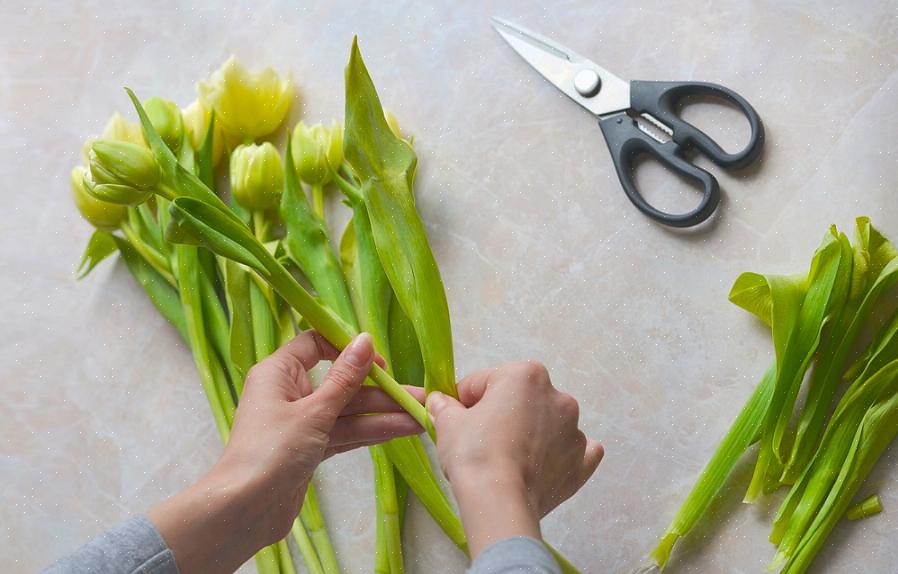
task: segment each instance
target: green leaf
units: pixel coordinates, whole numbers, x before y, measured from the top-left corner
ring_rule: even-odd
[[[438,390],[451,396],[457,396],[454,380],[454,364],[448,306],[438,267],[428,242],[425,230],[416,210],[409,182],[414,179],[415,153],[408,143],[395,136],[389,128],[373,84],[355,41],[346,73],[346,120],[344,140],[344,157],[359,181],[370,220],[375,245],[384,270],[399,303],[414,325],[421,346],[426,373],[425,386],[428,391]]]
[[[250,301],[250,281],[249,272],[237,262],[227,259],[224,264],[225,290],[230,316],[229,344],[230,356],[240,374],[244,379],[249,369],[256,363],[255,348],[253,338],[252,309]]]
[[[165,278],[148,263],[130,244],[127,240],[111,235],[123,259],[131,274],[144,290],[161,315],[175,327],[184,339],[188,341],[185,319],[178,292],[167,282]]]
[[[204,327],[200,285],[200,266],[196,247],[180,245],[176,249],[178,287],[185,320],[187,337],[193,354],[195,365],[200,375],[200,379],[215,420],[222,441],[226,443],[230,433],[230,426],[233,420],[234,406],[227,388],[223,383],[223,378],[213,366],[213,356]]]
[[[277,330],[275,312],[272,308],[270,302],[263,289],[256,281],[251,280],[249,285],[252,329],[256,360],[262,360],[272,354],[277,348]]]
[[[252,251],[253,247],[265,249],[252,235],[248,228],[220,210],[202,201],[187,197],[180,197],[172,202],[171,213],[173,219],[183,226],[206,247],[217,254],[245,265],[263,274],[267,273],[263,264]]]
[[[391,360],[394,376],[401,384],[424,387],[424,367],[420,347],[412,324],[394,297],[390,304],[389,323],[389,346],[391,350]]]
[[[372,335],[375,345],[392,371],[392,354],[388,339],[390,302],[393,294],[377,252],[372,235],[372,231],[367,211],[363,204],[355,204],[351,221],[355,231],[353,235],[356,251],[354,268],[356,281],[353,291],[356,301],[356,311],[361,328]]]
[[[324,222],[313,213],[296,175],[291,152],[292,138],[288,138],[285,159],[285,179],[284,192],[281,200],[280,213],[286,229],[286,235],[283,244],[289,256],[300,269],[324,303],[354,327],[357,321],[348,289],[339,263],[331,245]]]
[[[116,243],[113,235],[105,231],[100,230],[96,230],[92,235],[86,246],[79,264],[76,271],[78,280],[84,278],[101,262],[117,250]]]

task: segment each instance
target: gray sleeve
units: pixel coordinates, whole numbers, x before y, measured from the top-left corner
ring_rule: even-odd
[[[43,574],[179,574],[173,555],[159,533],[145,516],[136,516],[112,528],[86,544],[70,555],[62,558],[45,570]]]
[[[501,541],[484,550],[476,559],[467,574],[561,574],[560,568],[542,542],[528,537],[517,537]]]

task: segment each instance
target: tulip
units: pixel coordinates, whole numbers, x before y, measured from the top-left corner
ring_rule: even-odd
[[[77,166],[72,170],[70,178],[73,200],[83,218],[96,228],[107,230],[113,230],[119,227],[126,215],[128,209],[124,206],[99,200],[92,196],[85,188],[84,181],[87,170],[82,166]]]
[[[123,141],[98,140],[92,143],[89,155],[90,177],[83,178],[86,190],[96,198],[105,201],[130,205],[137,205],[149,198],[160,177],[160,170],[152,151],[144,147]]]
[[[292,81],[287,78],[282,79],[272,68],[266,68],[258,73],[249,73],[233,55],[225,63],[208,81],[201,81],[196,85],[202,103],[216,112],[216,119],[225,134],[244,143],[253,141],[260,137],[270,134],[282,123],[288,111],[293,96]]]
[[[276,148],[268,141],[260,145],[252,144],[239,146],[232,154],[230,161],[230,180],[232,193],[239,204],[251,211],[264,211],[275,207],[279,204],[284,184],[284,172],[280,156]]]
[[[145,102],[144,107],[148,115],[153,126],[169,149],[176,153],[180,147],[184,131],[183,121],[180,110],[174,102],[157,97],[152,97]]]
[[[204,104],[200,99],[197,99],[181,111],[185,130],[189,138],[190,143],[194,150],[199,150],[205,139],[211,118],[211,109]],[[217,165],[222,157],[224,149],[224,140],[220,122],[216,121],[214,128],[212,157],[213,165]]]
[[[301,122],[295,127],[292,138],[292,157],[297,174],[301,181],[311,185],[322,185],[328,183],[331,179],[331,171],[339,169],[342,159],[343,147],[342,128],[338,122],[334,121],[329,127],[322,124],[316,124],[310,128]]]

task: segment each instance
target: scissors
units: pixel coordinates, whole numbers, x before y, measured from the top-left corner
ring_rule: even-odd
[[[518,54],[557,88],[596,116],[610,151],[619,180],[630,201],[644,214],[661,224],[682,228],[694,226],[704,221],[715,211],[720,199],[719,185],[716,177],[685,159],[685,150],[696,148],[716,164],[724,168],[738,168],[746,166],[758,158],[764,141],[764,129],[758,113],[742,96],[723,86],[707,82],[624,81],[593,62],[542,36],[498,18],[492,18],[493,26]],[[641,153],[648,153],[680,175],[699,182],[703,189],[703,197],[698,207],[688,213],[672,214],[652,206],[637,189],[632,176],[634,159]],[[713,139],[696,127],[680,118],[675,111],[679,101],[686,97],[695,95],[721,98],[737,106],[746,117],[750,125],[751,135],[747,147],[736,153],[727,153]],[[671,138],[666,141],[638,122],[636,117],[641,117]]]

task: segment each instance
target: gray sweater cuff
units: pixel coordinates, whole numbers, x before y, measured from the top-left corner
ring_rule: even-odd
[[[542,542],[528,537],[516,537],[497,542],[482,552],[476,559],[467,574],[560,574],[561,570]]]
[[[145,516],[135,516],[100,535],[70,555],[61,559],[45,570],[43,574],[179,574],[173,555],[152,523]]]

